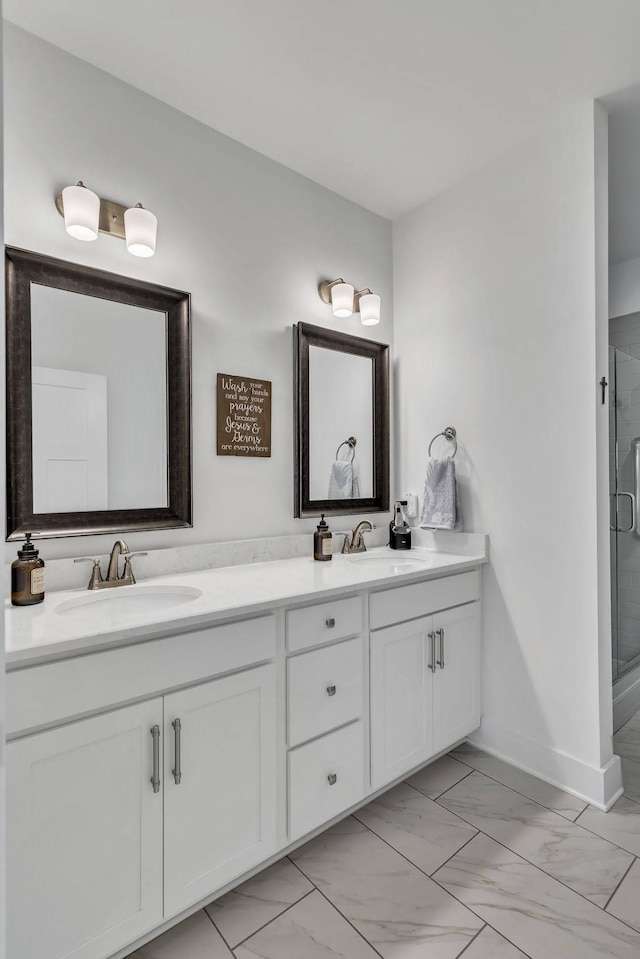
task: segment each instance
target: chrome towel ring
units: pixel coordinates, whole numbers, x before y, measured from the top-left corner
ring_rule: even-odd
[[[355,437],[352,436],[338,446],[336,453],[336,462],[338,459],[339,453],[341,448],[345,445],[350,446],[352,453],[351,462],[352,464],[355,457],[355,449],[357,442]]]
[[[431,456],[431,451],[433,444],[438,437],[441,436],[454,443],[454,450],[450,458],[454,458],[457,452],[458,446],[456,436],[457,436],[456,429],[452,427],[447,427],[440,433],[436,434],[431,441],[428,450],[428,455]]]

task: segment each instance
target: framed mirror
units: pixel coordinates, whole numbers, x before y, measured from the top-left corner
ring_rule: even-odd
[[[191,391],[190,298],[186,293],[13,248],[6,248],[7,483],[7,540],[17,540],[28,531],[41,538],[191,526]]]
[[[389,510],[389,346],[377,342],[301,323],[294,326],[295,402],[295,517],[375,512]]]

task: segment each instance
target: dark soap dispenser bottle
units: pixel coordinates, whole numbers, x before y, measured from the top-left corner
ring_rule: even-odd
[[[11,603],[16,606],[25,606],[38,604],[44,600],[45,592],[45,562],[39,558],[39,552],[31,542],[32,533],[27,533],[25,542],[18,551],[18,558],[12,563],[11,572]]]
[[[320,523],[314,535],[314,560],[319,561],[330,561],[332,558],[332,535],[324,518],[324,514],[322,514]]]

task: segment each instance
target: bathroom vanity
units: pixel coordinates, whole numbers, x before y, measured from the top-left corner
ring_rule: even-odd
[[[486,555],[456,555],[417,550],[399,557],[383,549],[352,557],[336,556],[330,564],[294,559],[163,577],[95,596],[81,590],[48,595],[40,608],[9,611],[7,645],[8,955],[14,959],[98,959],[124,955],[465,738],[480,723],[481,571]]]

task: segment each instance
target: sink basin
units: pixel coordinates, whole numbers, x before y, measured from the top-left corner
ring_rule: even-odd
[[[202,595],[201,590],[193,587],[168,585],[144,586],[132,585],[91,592],[62,602],[55,608],[55,613],[69,619],[81,620],[85,623],[99,625],[115,625],[121,620],[147,614],[153,614],[192,602]]]
[[[420,556],[413,555],[408,551],[404,553],[387,549],[378,551],[366,551],[366,552],[347,555],[347,560],[360,565],[381,567],[386,566],[395,571],[399,571],[403,569],[420,569],[428,565],[428,561]]]

